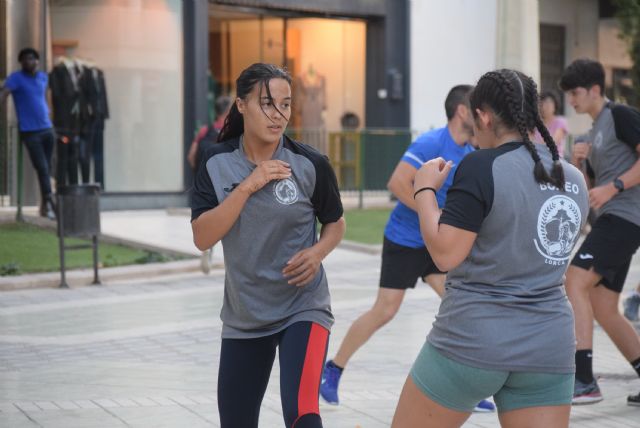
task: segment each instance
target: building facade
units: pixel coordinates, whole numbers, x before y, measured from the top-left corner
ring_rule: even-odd
[[[311,0],[303,2],[288,0],[142,0],[111,1],[104,0],[1,0],[0,8],[10,23],[5,34],[1,77],[18,68],[16,53],[23,46],[33,46],[42,53],[42,68],[50,69],[65,58],[98,67],[104,71],[110,112],[104,128],[104,189],[102,204],[104,208],[157,207],[186,204],[193,173],[185,160],[188,148],[199,127],[211,121],[213,100],[222,95],[234,96],[235,79],[241,70],[255,62],[271,62],[288,68],[294,77],[296,91],[304,101],[297,105],[291,123],[297,134],[323,149],[323,135],[340,128],[340,119],[346,113],[356,114],[362,126],[408,128],[409,122],[408,3],[404,0]],[[25,161],[25,201],[35,203],[36,194],[29,163]],[[8,115],[8,125],[16,127],[15,117]],[[16,139],[16,135],[7,135],[7,140]],[[15,186],[6,192],[15,194]]]
[[[420,131],[440,126],[446,122],[443,105],[447,91],[454,85],[462,83],[474,84],[485,71],[504,67],[518,69],[532,76],[538,84],[540,90],[550,90],[556,93],[562,104],[560,114],[567,116],[571,133],[577,135],[585,132],[590,126],[591,120],[585,115],[576,115],[572,108],[566,105],[558,88],[557,83],[565,67],[577,58],[592,58],[602,62],[606,71],[607,94],[615,100],[628,101],[631,95],[628,71],[632,65],[626,46],[618,37],[619,27],[611,0],[485,0],[481,2],[466,0],[435,1],[411,0],[410,10],[411,20],[411,128]]]
[[[17,51],[31,45],[42,53],[42,68],[49,70],[66,58],[104,70],[110,114],[104,125],[104,178],[103,209],[150,208],[186,205],[193,175],[185,156],[199,127],[213,120],[213,104],[219,96],[235,96],[235,79],[241,70],[255,62],[270,62],[287,67],[293,76],[294,107],[289,133],[331,155],[331,135],[342,130],[344,116],[356,117],[360,128],[401,130],[415,134],[445,124],[444,103],[446,93],[454,84],[473,83],[486,71],[501,67],[517,68],[533,76],[543,90],[553,89],[564,67],[577,57],[597,58],[606,66],[609,91],[615,98],[628,95],[628,70],[631,64],[623,43],[617,37],[618,29],[609,0],[593,0],[339,0],[0,0],[0,22],[7,23],[0,32],[0,80],[17,68]],[[0,192],[0,203],[15,203],[17,190],[16,121],[10,106],[0,114]],[[37,204],[37,184],[28,159],[24,159],[24,202]],[[589,128],[589,118],[576,116],[570,107],[562,106],[574,134]],[[406,145],[407,137],[397,143]]]

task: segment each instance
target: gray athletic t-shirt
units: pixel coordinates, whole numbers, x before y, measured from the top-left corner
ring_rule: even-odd
[[[250,197],[234,225],[222,240],[226,272],[224,299],[221,315],[223,323],[222,338],[251,338],[273,334],[298,321],[311,321],[329,329],[333,322],[327,280],[323,266],[310,284],[300,287],[289,285],[281,272],[286,263],[294,254],[317,243],[316,217],[322,224],[338,221],[343,214],[336,178],[327,158],[310,147],[283,137],[272,158],[290,163],[292,178],[271,182]],[[245,157],[241,138],[214,145],[207,151],[194,181],[192,196],[192,220],[220,203],[257,167]]]
[[[592,143],[591,151],[588,160],[594,174],[595,186],[599,186],[610,183],[631,168],[637,161],[639,156],[636,148],[640,142],[640,113],[627,106],[608,102],[593,123],[593,127],[588,135],[588,141]],[[615,215],[640,226],[640,186],[633,186],[617,194],[598,211],[598,215],[607,214]]]
[[[439,223],[478,233],[468,257],[447,275],[445,295],[427,341],[449,358],[474,367],[497,370],[560,373],[573,373],[574,369],[575,338],[573,314],[563,286],[563,279],[571,253],[586,220],[588,209],[588,192],[581,172],[566,162],[562,163],[566,179],[565,192],[535,181],[533,174],[534,162],[523,143],[514,142],[468,154],[460,164],[449,192]],[[551,167],[551,156],[546,146],[535,145],[547,170]]]

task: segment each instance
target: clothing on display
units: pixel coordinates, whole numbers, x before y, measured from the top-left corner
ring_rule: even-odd
[[[80,169],[83,183],[91,182],[90,173],[91,158],[100,160],[94,166],[95,173],[94,180],[103,184],[102,143],[102,133],[104,129],[104,122],[109,116],[104,75],[102,71],[89,62],[77,58],[59,57],[56,65],[50,73],[50,86],[52,94],[53,116],[53,123],[58,136],[56,145],[57,155],[57,185],[78,184],[78,166]],[[100,152],[96,153],[95,145]]]
[[[310,65],[307,72],[295,79],[293,87],[294,92],[292,105],[293,107],[294,123],[301,128],[300,133],[302,142],[311,145],[322,152],[326,152],[326,133],[324,117],[324,112],[327,106],[326,97],[326,80],[324,76],[320,74]]]
[[[87,91],[91,122],[89,133],[89,145],[92,149],[90,153],[93,157],[94,169],[94,182],[99,183],[104,190],[104,149],[103,145],[104,137],[104,128],[105,120],[109,118],[109,111],[106,88],[106,83],[103,71],[95,67],[91,69],[91,79],[86,79],[87,85]]]

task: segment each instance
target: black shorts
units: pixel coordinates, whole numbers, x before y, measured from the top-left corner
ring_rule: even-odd
[[[381,272],[379,286],[383,288],[402,289],[414,288],[418,278],[423,278],[432,274],[444,274],[445,272],[440,271],[436,266],[426,248],[426,247],[413,248],[400,245],[388,240],[385,236],[383,244]]]
[[[640,226],[634,224],[617,216],[609,214],[603,214],[594,223],[592,229],[571,262],[572,265],[588,270],[592,267],[596,273],[602,276],[601,284],[613,291],[618,293],[622,291],[632,258],[634,254],[640,245]]]

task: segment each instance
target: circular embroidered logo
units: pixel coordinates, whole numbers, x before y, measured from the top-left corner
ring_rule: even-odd
[[[558,262],[564,262],[569,259],[573,247],[576,240],[579,235],[581,222],[581,213],[578,206],[575,201],[566,196],[557,195],[548,199],[543,205],[540,211],[537,224],[537,233],[539,240],[534,240],[538,252],[548,260]],[[552,264],[565,264],[563,263],[549,263]]]
[[[601,147],[603,140],[603,135],[601,131],[599,131],[596,136],[595,138],[594,145],[597,148]]]
[[[297,187],[294,181],[288,178],[276,183],[274,187],[274,194],[276,199],[279,203],[284,205],[288,205],[292,204],[298,200],[298,192]]]

